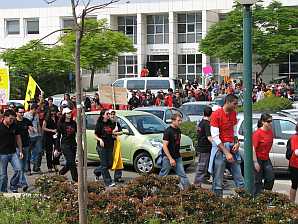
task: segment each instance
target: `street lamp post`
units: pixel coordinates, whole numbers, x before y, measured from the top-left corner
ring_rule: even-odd
[[[243,7],[243,65],[244,71],[243,69],[244,81],[244,169],[245,183],[246,189],[249,193],[253,194],[254,183],[253,185],[254,180],[253,175],[253,165],[252,142],[252,18],[251,7],[257,0],[238,0]]]

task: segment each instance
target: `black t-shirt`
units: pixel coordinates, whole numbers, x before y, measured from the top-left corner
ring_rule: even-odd
[[[76,138],[77,126],[75,121],[71,120],[70,122],[64,122],[59,124],[57,130],[57,147],[59,150],[60,146],[60,138],[61,140],[61,145],[68,145],[75,146],[77,145],[76,140]]]
[[[57,129],[57,124],[56,124],[57,122],[50,118],[51,119],[45,120],[46,124],[46,128],[49,129]],[[53,137],[54,133],[49,131],[44,131],[44,135],[47,140],[52,139],[53,139]]]
[[[0,125],[0,154],[3,155],[14,154],[16,151],[16,135],[19,135],[19,133],[14,122],[9,128],[3,124],[3,121]]]
[[[21,136],[22,142],[22,146],[24,147],[28,147],[30,144],[30,140],[29,131],[28,133],[29,126],[33,127],[33,126],[32,122],[28,119],[27,118],[23,118],[23,120],[21,121],[16,120],[16,128],[20,134]]]
[[[180,146],[181,134],[181,130],[178,128],[174,128],[171,126],[169,126],[165,131],[164,133],[163,140],[168,141],[168,147],[170,154],[173,158],[173,159],[177,159],[177,158],[181,157],[180,152]],[[163,155],[165,155],[164,152],[163,150]]]
[[[116,123],[115,123],[110,120],[106,121],[108,122],[98,121],[95,128],[95,133],[98,137],[102,139],[104,143],[104,148],[112,149],[114,146],[114,140],[113,133],[112,133],[115,128]],[[100,144],[98,141],[97,143],[98,147]]]
[[[197,129],[198,139],[198,146],[197,151],[199,152],[206,153],[210,153],[211,151],[212,145],[210,141],[208,140],[208,136],[211,136],[210,125],[210,121],[203,119],[202,119],[198,125]]]

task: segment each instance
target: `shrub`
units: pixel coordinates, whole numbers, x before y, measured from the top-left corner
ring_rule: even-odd
[[[292,101],[291,101],[288,99],[280,97],[272,96],[268,97],[267,97],[262,100],[258,101],[257,103],[253,104],[253,111],[256,112],[265,112],[272,113],[285,109],[291,109],[292,107]],[[243,107],[239,107],[238,112],[242,112],[243,111]]]
[[[193,186],[186,190],[182,190],[178,187],[179,182],[178,178],[172,176],[164,177],[159,177],[155,175],[145,175],[136,178],[126,185],[108,190],[104,191],[102,184],[95,182],[89,183],[88,192],[88,217],[89,223],[98,223],[102,224],[109,223],[133,223],[137,224],[146,223],[155,224],[172,223],[188,224],[195,223],[253,223],[257,224],[262,223],[266,224],[283,223],[298,223],[298,206],[293,204],[287,199],[285,195],[269,192],[264,192],[258,198],[253,198],[248,194],[243,191],[237,191],[237,195],[223,199],[217,197],[211,192],[207,190]],[[77,188],[72,192],[65,190],[65,186],[72,183],[65,181],[57,181],[57,177],[45,177],[37,180],[38,186],[42,186],[44,191],[45,186],[51,186],[48,190],[52,196],[48,196],[50,201],[56,202],[56,208],[55,212],[59,212],[66,223],[78,223],[78,208],[77,197],[72,195],[77,194]],[[53,195],[64,196],[65,198],[58,203]]]
[[[47,199],[37,195],[34,195],[30,197],[13,198],[15,197],[9,198],[0,196],[0,224],[6,224],[10,223],[17,224],[23,224],[27,223],[34,224],[44,223],[59,224],[65,224],[67,223],[62,215],[55,211],[55,205],[49,201]]]
[[[181,133],[191,138],[193,142],[195,147],[197,146],[197,129],[196,125],[197,126],[196,122],[192,122],[188,121],[189,122],[183,122],[180,127],[181,131]]]

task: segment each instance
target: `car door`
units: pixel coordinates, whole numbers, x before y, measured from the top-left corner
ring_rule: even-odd
[[[99,157],[96,150],[97,141],[94,134],[96,123],[99,115],[97,114],[87,114],[86,117],[86,127],[87,145],[87,149],[88,159],[93,160],[98,160],[99,158]]]
[[[285,156],[286,152],[286,148],[287,142],[291,135],[295,133],[295,129],[296,125],[295,123],[289,120],[283,119],[274,119],[273,123],[273,127],[274,133],[275,134],[272,148],[272,152],[274,157],[274,159],[273,163],[275,168],[280,169],[287,169],[288,167],[288,161]]]
[[[123,129],[125,129],[129,131],[129,134],[124,134],[120,135],[121,151],[123,162],[128,163],[132,163],[132,161],[130,161],[135,149],[134,148],[134,143],[136,140],[134,134],[132,130],[129,126],[126,121],[125,121],[121,118],[118,117],[118,121],[123,131]]]

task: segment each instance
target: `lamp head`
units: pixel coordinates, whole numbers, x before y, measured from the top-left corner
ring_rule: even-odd
[[[258,1],[256,0],[236,0],[242,5],[252,5],[256,3]]]

